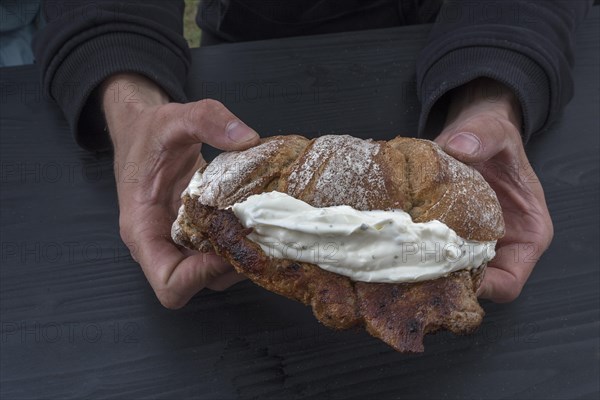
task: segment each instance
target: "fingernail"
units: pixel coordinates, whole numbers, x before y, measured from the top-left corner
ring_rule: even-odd
[[[446,145],[446,147],[454,151],[470,155],[474,155],[480,150],[481,144],[479,140],[474,134],[467,132],[462,132],[455,135],[450,139]]]
[[[229,122],[226,128],[226,133],[230,140],[237,143],[242,143],[250,141],[255,139],[258,135],[256,132],[240,121],[236,120]]]

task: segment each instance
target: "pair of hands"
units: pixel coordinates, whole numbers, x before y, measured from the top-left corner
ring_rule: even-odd
[[[120,212],[120,232],[134,259],[139,263],[161,303],[168,308],[179,308],[186,304],[192,296],[205,287],[220,290],[244,279],[216,254],[203,254],[181,248],[172,242],[170,232],[180,204],[180,195],[197,169],[205,163],[200,153],[202,142],[223,150],[242,150],[257,144],[260,137],[217,101],[206,100],[185,104],[170,103],[167,95],[152,82],[139,75],[123,74],[114,76],[105,82],[102,92],[102,101],[110,134],[114,145],[115,169]],[[520,120],[517,103],[509,90],[503,90],[490,100],[485,89],[491,84],[485,79],[468,86],[469,91],[456,91],[446,126],[436,140],[450,155],[477,168],[496,192],[504,212],[506,235],[498,242],[496,258],[489,264],[478,296],[498,302],[512,301],[517,297],[538,259],[548,246],[552,237],[552,225],[541,186],[526,157],[519,132]]]

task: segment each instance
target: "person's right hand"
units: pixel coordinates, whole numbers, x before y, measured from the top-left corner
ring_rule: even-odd
[[[161,303],[168,308],[179,308],[186,304],[192,296],[205,287],[219,290],[245,279],[220,257],[209,253],[205,254],[180,248],[173,243],[170,232],[180,204],[180,196],[196,170],[205,163],[200,153],[202,142],[222,150],[242,150],[257,144],[260,137],[217,101],[208,99],[186,104],[169,103],[168,97],[163,90],[143,76],[132,74],[120,74],[109,78],[103,85],[101,95],[108,128],[114,147],[115,172],[120,212],[120,232],[134,259],[140,263],[145,275]]]

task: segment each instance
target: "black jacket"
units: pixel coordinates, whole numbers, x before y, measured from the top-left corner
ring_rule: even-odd
[[[494,78],[514,90],[521,103],[524,119],[523,134],[525,140],[546,127],[573,96],[572,74],[574,30],[593,2],[585,0],[420,0],[204,0],[200,6],[197,21],[201,28],[226,41],[237,41],[435,22],[427,45],[417,60],[417,90],[421,101],[420,132],[425,131],[432,109],[444,107],[443,95],[452,89],[478,77]],[[103,130],[104,124],[94,91],[103,80],[117,72],[137,72],[155,81],[177,102],[186,102],[183,88],[190,65],[190,53],[182,34],[183,1],[161,0],[101,0],[59,1],[45,0],[44,16],[48,24],[34,42],[34,52],[42,73],[42,81],[46,91],[61,106],[80,146],[96,150],[109,148],[108,137]]]

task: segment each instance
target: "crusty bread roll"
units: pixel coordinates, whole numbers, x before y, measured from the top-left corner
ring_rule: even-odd
[[[313,264],[269,258],[258,245],[247,238],[248,230],[243,227],[228,207],[252,195],[275,190],[286,193],[315,207],[347,205],[359,210],[378,210],[401,209],[409,213],[415,222],[424,222],[436,219],[446,224],[465,240],[492,241],[504,236],[504,226],[501,209],[495,194],[478,172],[448,156],[434,142],[398,137],[389,141],[364,140],[348,136],[330,135],[311,140],[295,135],[266,138],[257,146],[245,151],[223,153],[202,170],[202,176],[194,193],[184,192],[182,209],[173,229],[173,240],[184,246],[202,251],[214,251],[226,258],[237,270],[267,289],[312,306],[315,316],[328,327],[342,329],[363,324],[369,333],[401,352],[423,352],[423,335],[443,328],[458,334],[470,333],[480,325],[483,315],[475,294],[483,275],[484,267],[458,271],[434,280],[412,283],[377,283],[355,282],[346,277],[324,270]]]

